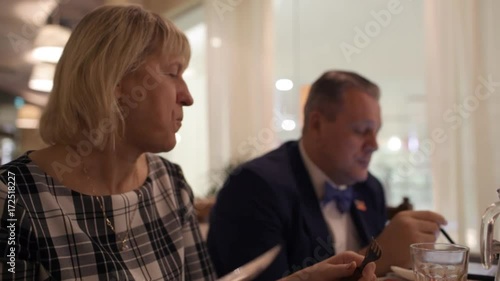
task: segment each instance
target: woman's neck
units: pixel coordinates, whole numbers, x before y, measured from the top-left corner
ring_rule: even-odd
[[[124,193],[139,188],[148,176],[148,167],[145,153],[134,152],[120,145],[116,145],[114,149],[110,148],[105,148],[102,150],[95,148],[84,150],[73,146],[56,145],[31,153],[30,158],[45,172],[70,189],[89,195],[107,195]]]

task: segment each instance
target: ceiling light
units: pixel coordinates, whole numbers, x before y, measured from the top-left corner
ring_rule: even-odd
[[[35,39],[34,44],[35,47],[32,53],[32,56],[35,60],[43,62],[57,63],[62,53],[62,51],[71,34],[71,29],[59,25],[53,24],[49,24],[41,27]]]
[[[32,71],[28,87],[33,90],[44,92],[51,92],[53,85],[53,80],[55,69],[55,65],[46,63],[39,63],[34,65]]]
[[[49,92],[52,90],[53,86],[53,82],[52,80],[44,79],[33,79],[29,81],[29,87],[30,89],[42,92]]]
[[[63,47],[49,46],[41,46],[43,47],[38,47],[34,49],[32,53],[32,57],[37,61],[44,62],[53,63],[57,63],[59,60],[61,56],[63,51]]]
[[[41,118],[41,108],[33,105],[25,104],[19,109],[17,113],[16,126],[17,128],[28,129],[35,129],[38,127],[40,116]]]
[[[25,119],[21,118],[16,120],[16,127],[20,129],[36,129],[38,128],[39,120],[33,119]]]
[[[408,139],[408,147],[409,151],[413,152],[417,152],[419,149],[419,141],[417,137],[415,136],[410,136]]]
[[[292,89],[293,87],[293,82],[289,79],[280,79],[276,81],[275,86],[277,90],[284,91],[288,91]]]
[[[283,120],[281,126],[283,130],[288,131],[293,131],[296,127],[296,122],[290,119],[285,119],[287,120]]]
[[[389,150],[394,151],[399,151],[401,149],[402,143],[401,139],[399,137],[393,136],[389,139],[389,140],[387,145]]]

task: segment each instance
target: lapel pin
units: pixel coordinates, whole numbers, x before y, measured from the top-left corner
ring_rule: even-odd
[[[355,200],[354,202],[357,209],[361,211],[366,211],[367,209],[365,202],[361,200]]]

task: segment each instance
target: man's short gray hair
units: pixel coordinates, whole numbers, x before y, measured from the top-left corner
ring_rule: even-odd
[[[334,120],[343,102],[343,98],[346,93],[351,90],[359,90],[379,100],[380,95],[380,91],[378,86],[372,82],[358,74],[353,72],[332,70],[326,72],[315,81],[311,87],[304,109],[304,127],[303,132],[307,131],[308,122],[311,112],[318,111],[331,120]]]

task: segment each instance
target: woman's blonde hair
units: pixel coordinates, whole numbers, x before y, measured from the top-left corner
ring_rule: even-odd
[[[109,132],[105,132],[97,145],[94,141],[94,145],[103,147],[123,133],[124,118],[120,110],[114,93],[117,86],[125,75],[134,71],[145,61],[146,57],[159,49],[165,54],[175,56],[182,56],[187,66],[190,56],[190,48],[186,36],[172,22],[163,19],[158,15],[135,5],[127,6],[116,6],[110,5],[100,7],[84,17],[74,30],[66,45],[55,72],[53,89],[46,107],[40,121],[40,135],[47,144],[54,144],[73,145],[83,137],[94,134],[105,121],[107,127],[115,128]]]

